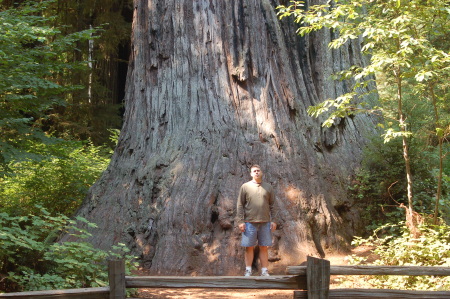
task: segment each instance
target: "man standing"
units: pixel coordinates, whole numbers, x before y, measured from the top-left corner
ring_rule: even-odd
[[[271,231],[276,230],[276,223],[272,220],[275,216],[275,208],[274,206],[275,198],[272,186],[268,183],[262,182],[263,173],[259,165],[253,165],[250,169],[250,173],[252,180],[246,183],[241,186],[237,202],[237,222],[242,235],[241,245],[245,248],[245,266],[246,264],[245,276],[251,276],[252,273],[251,266],[254,256],[254,247],[258,244],[260,250],[259,255],[261,266],[261,276],[270,276],[268,272],[268,246],[272,245]]]

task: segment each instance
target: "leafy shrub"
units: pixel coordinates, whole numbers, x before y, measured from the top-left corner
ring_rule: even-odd
[[[373,253],[379,257],[371,264],[375,265],[402,266],[431,266],[450,267],[450,226],[446,225],[436,226],[430,226],[424,225],[420,227],[421,236],[415,239],[403,223],[396,225],[386,225],[376,230],[372,236],[366,239],[358,238],[354,240],[353,245],[359,246],[360,245],[374,247]],[[414,290],[450,290],[450,277],[428,276],[384,276],[369,276],[366,280],[372,287],[379,288],[401,289]],[[400,230],[402,234],[396,237],[389,234],[379,237],[377,235],[380,231],[388,229]],[[351,264],[362,264],[366,263],[366,259],[353,255],[350,259]]]
[[[79,207],[89,188],[106,168],[109,162],[109,153],[104,152],[102,148],[76,141],[67,141],[54,138],[52,143],[48,144],[37,142],[28,141],[28,156],[21,160],[16,159],[8,164],[8,170],[0,179],[0,210],[12,215],[26,215],[30,213],[39,213],[35,208],[36,204],[44,207],[53,215],[59,213],[70,215]]]
[[[104,251],[93,247],[90,243],[82,241],[91,235],[84,230],[77,228],[77,223],[83,222],[92,228],[96,225],[88,222],[84,218],[78,217],[74,221],[63,215],[52,216],[44,207],[38,207],[41,211],[41,215],[17,216],[11,216],[6,213],[0,213],[0,264],[0,275],[4,277],[2,289],[8,291],[24,291],[58,289],[93,287],[108,285],[107,260],[115,258],[125,258],[128,272],[134,267],[133,257],[128,254],[129,250],[122,244],[118,244],[108,251]],[[78,237],[81,241],[75,242],[58,242],[57,239],[60,233],[69,233]]]

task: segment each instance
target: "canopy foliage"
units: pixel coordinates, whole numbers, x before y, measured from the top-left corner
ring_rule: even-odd
[[[348,69],[334,75],[334,79],[347,80],[353,87],[351,91],[334,99],[325,99],[321,104],[309,108],[309,113],[313,116],[327,114],[328,118],[323,122],[323,126],[332,126],[336,119],[349,116],[356,113],[376,113],[383,116],[385,120],[381,125],[385,143],[400,137],[407,183],[406,185],[408,209],[407,214],[412,215],[414,203],[413,188],[413,175],[420,173],[419,169],[413,170],[413,164],[423,158],[416,156],[411,159],[411,146],[417,147],[412,151],[416,153],[432,152],[433,159],[428,160],[432,166],[427,170],[436,181],[434,189],[436,197],[434,214],[436,224],[439,213],[439,206],[448,201],[448,176],[444,171],[449,169],[444,160],[448,152],[448,136],[450,135],[449,84],[447,79],[450,74],[450,42],[448,32],[450,17],[450,9],[448,1],[439,0],[419,1],[383,1],[363,0],[353,1],[338,0],[306,7],[304,1],[291,1],[289,6],[279,6],[279,17],[293,17],[295,22],[300,24],[298,31],[300,35],[311,34],[318,30],[332,30],[335,38],[329,45],[330,49],[345,47],[350,39],[359,39],[362,45],[362,51],[371,59],[367,65],[355,65]],[[374,106],[354,100],[362,95],[363,87],[375,80],[377,84],[380,106]],[[447,197],[442,198],[443,192]]]

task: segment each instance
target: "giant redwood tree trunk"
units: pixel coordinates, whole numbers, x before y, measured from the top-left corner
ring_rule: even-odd
[[[98,224],[91,239],[100,247],[106,248],[119,242],[126,243],[154,274],[229,275],[242,273],[243,267],[243,249],[239,246],[240,236],[234,218],[237,193],[241,184],[249,180],[249,165],[259,163],[265,171],[265,178],[276,190],[281,222],[274,236],[274,245],[270,252],[271,266],[301,263],[307,254],[323,256],[332,251],[345,250],[358,219],[347,196],[346,187],[358,166],[366,132],[374,124],[367,116],[361,115],[341,121],[336,127],[326,131],[320,126],[320,120],[310,118],[306,112],[307,107],[345,91],[345,84],[329,81],[329,74],[362,60],[357,43],[335,52],[328,52],[329,34],[325,33],[302,39],[297,37],[292,23],[278,20],[275,13],[276,2],[267,0],[135,0],[131,57],[126,86],[126,109],[123,128],[109,168],[91,189],[78,214]]]

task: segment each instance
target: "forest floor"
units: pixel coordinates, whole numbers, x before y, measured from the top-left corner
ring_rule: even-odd
[[[255,289],[202,289],[177,289],[171,288],[167,289],[159,288],[153,288],[149,289],[138,289],[138,298],[147,298],[170,299],[182,298],[193,299],[218,299],[233,298],[270,299],[289,299],[293,298],[293,290],[277,290]],[[375,257],[372,252],[372,248],[364,246],[360,246],[353,249],[350,255],[354,255],[362,257],[367,257],[369,261]],[[349,255],[336,255],[334,256],[327,256],[326,259],[329,260],[331,265],[347,265],[348,263],[346,257]],[[342,285],[341,280],[342,278],[332,276],[331,281],[330,288],[338,288]],[[356,280],[347,280],[345,287],[368,287],[361,284]],[[274,274],[285,274],[280,272]]]

